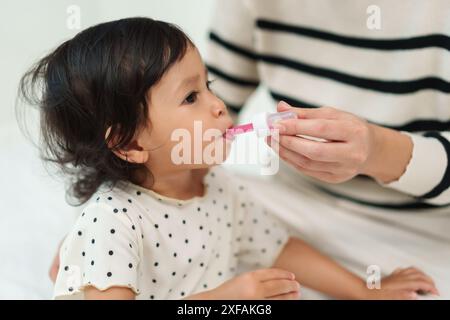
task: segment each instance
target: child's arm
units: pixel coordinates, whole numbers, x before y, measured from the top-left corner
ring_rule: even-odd
[[[207,300],[211,299],[216,300],[255,300],[268,299],[283,300],[298,299],[300,286],[296,280],[294,274],[288,271],[273,268],[271,269],[261,269],[244,273],[225,282],[217,288],[192,295],[186,298],[192,300]]]
[[[365,281],[342,267],[301,240],[296,238],[290,238],[290,239],[273,266],[279,268],[293,272],[300,284],[334,297],[342,299],[413,299],[417,297],[417,291],[423,291],[438,294],[437,290],[434,285],[433,281],[421,271],[412,268],[406,269],[396,272],[382,280],[380,290],[375,289],[371,290],[367,288]]]
[[[285,300],[298,298],[300,286],[291,272],[277,269],[261,269],[254,271],[245,273],[229,280],[225,282],[217,288],[192,295],[186,298],[189,300],[207,300],[211,299],[218,300],[225,300],[232,299],[236,300],[263,299],[276,299]],[[106,290],[101,291],[92,286],[84,288],[85,300],[130,300],[135,299],[135,294],[131,289],[123,287],[112,287]]]
[[[131,289],[123,287],[112,287],[106,290],[101,291],[96,288],[92,286],[89,286],[84,289],[84,296],[86,300],[135,300],[135,293]]]

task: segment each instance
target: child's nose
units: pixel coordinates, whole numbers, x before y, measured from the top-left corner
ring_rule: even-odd
[[[212,110],[213,112],[214,117],[218,118],[222,116],[226,115],[227,112],[225,104],[219,99],[215,99],[218,100],[214,102]]]

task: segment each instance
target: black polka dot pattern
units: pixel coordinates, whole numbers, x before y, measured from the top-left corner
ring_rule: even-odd
[[[235,274],[238,261],[242,261],[251,265],[270,266],[287,238],[284,227],[277,221],[249,195],[244,185],[235,184],[231,179],[223,179],[223,173],[218,174],[219,170],[207,175],[205,184],[208,184],[206,196],[184,201],[155,196],[153,192],[144,192],[136,189],[126,194],[111,192],[97,196],[95,201],[84,209],[71,239],[72,243],[67,243],[70,258],[65,265],[61,260],[65,274],[71,274],[71,265],[80,266],[84,284],[91,283],[99,287],[108,287],[114,285],[129,287],[135,292],[142,293],[136,298],[156,299],[178,299],[188,296],[194,292],[216,287]],[[65,286],[64,291],[74,295],[81,291],[77,288]],[[70,257],[70,252],[77,253]]]

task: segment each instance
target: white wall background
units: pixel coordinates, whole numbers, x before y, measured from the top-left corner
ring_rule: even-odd
[[[75,217],[77,209],[66,204],[63,180],[50,177],[39,159],[37,150],[23,135],[18,128],[14,110],[18,83],[21,76],[33,63],[63,41],[75,35],[80,30],[72,30],[67,27],[68,7],[75,4],[81,9],[81,29],[110,20],[133,16],[146,16],[174,23],[180,26],[194,41],[202,54],[206,51],[207,30],[214,4],[213,0],[135,0],[131,1],[105,0],[41,0],[37,1],[23,0],[1,0],[0,6],[0,137],[0,299],[33,299],[50,298],[52,290],[52,285],[48,277],[48,269],[59,242],[66,233]],[[250,110],[265,103],[265,97],[260,94],[250,104]],[[37,110],[25,107],[31,119],[37,120]],[[31,131],[32,138],[37,139],[36,122]],[[245,145],[256,145],[248,141]]]
[[[0,230],[0,299],[12,299],[16,298],[31,299],[47,298],[51,296],[52,286],[48,276],[48,269],[59,242],[67,231],[75,216],[76,209],[67,205],[64,196],[64,186],[61,180],[49,177],[38,157],[37,151],[19,130],[15,119],[14,108],[18,82],[21,76],[32,63],[63,41],[75,35],[79,30],[70,30],[65,23],[69,15],[66,11],[70,5],[78,5],[81,10],[81,29],[104,21],[133,16],[146,16],[171,22],[180,26],[188,33],[203,54],[206,48],[207,28],[215,1],[208,0],[136,0],[132,1],[90,0],[71,1],[65,0],[1,0],[0,5],[0,37],[1,41],[0,56]],[[36,131],[31,130],[35,139]],[[30,115],[37,115],[36,111]]]

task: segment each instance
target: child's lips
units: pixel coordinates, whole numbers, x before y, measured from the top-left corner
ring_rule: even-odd
[[[234,135],[232,133],[230,129],[233,128],[233,124],[231,124],[225,131],[222,136],[224,138],[228,140],[232,140],[234,139]]]

